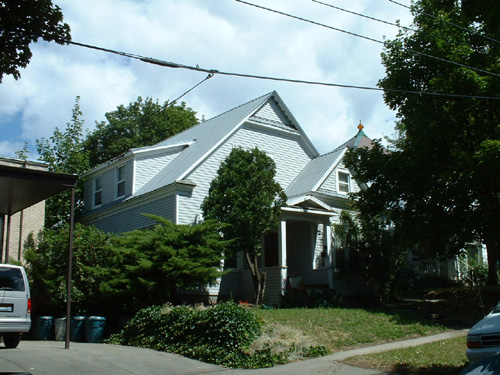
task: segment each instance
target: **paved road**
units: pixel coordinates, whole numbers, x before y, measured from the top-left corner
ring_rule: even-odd
[[[243,375],[273,375],[277,374],[298,375],[320,374],[349,375],[374,375],[383,373],[375,370],[355,368],[341,363],[338,361],[357,355],[384,351],[400,347],[412,346],[466,334],[466,331],[451,331],[445,334],[381,345],[333,354],[329,356],[289,364],[268,369],[248,370],[232,370],[171,354],[146,349],[102,344],[78,343],[71,342],[70,349],[64,349],[64,342],[48,341],[22,341],[17,349],[6,349],[0,346],[0,373],[30,373],[34,375],[86,375],[90,374],[123,375],[183,375],[206,374]]]

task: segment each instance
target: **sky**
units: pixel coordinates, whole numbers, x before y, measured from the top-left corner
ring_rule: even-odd
[[[62,10],[65,22],[70,24],[72,39],[76,42],[195,67],[235,73],[349,85],[374,87],[385,74],[381,60],[382,44],[230,0],[53,0]],[[153,98],[161,103],[175,99],[204,79],[207,73],[184,69],[164,67],[117,55],[73,45],[61,45],[39,41],[31,44],[32,60],[18,81],[6,75],[0,85],[0,156],[12,157],[28,142],[31,160],[37,160],[35,141],[43,137],[48,139],[57,127],[62,130],[70,120],[75,101],[78,95],[86,129],[92,130],[97,122],[104,121],[104,114],[135,101],[140,96]],[[216,75],[180,99],[196,112],[199,119],[208,119],[274,90],[275,89],[320,153],[328,153],[356,134],[358,123],[363,122],[365,132],[371,139],[393,135],[397,115],[385,105],[381,91],[374,91],[303,84],[220,75]],[[253,3],[342,30],[379,40],[394,38],[398,31],[396,27],[341,11],[310,0],[247,0]],[[388,0],[322,0],[322,2],[354,12],[391,22],[399,20],[403,26],[410,26],[412,18],[409,10]],[[410,0],[399,0],[399,4],[410,5]]]

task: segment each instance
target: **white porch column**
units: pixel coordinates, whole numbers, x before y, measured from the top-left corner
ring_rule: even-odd
[[[281,294],[284,295],[286,286],[285,280],[287,279],[287,243],[286,239],[287,235],[286,224],[286,220],[281,220],[278,229],[279,262],[281,275]]]
[[[329,288],[332,289],[334,288],[333,275],[334,275],[333,268],[335,261],[335,254],[332,250],[332,229],[330,221],[324,223],[325,228],[324,229],[324,241],[326,241],[327,259],[328,274]]]

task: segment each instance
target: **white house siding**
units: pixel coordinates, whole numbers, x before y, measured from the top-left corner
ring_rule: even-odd
[[[175,195],[170,195],[163,198],[146,203],[143,205],[137,206],[117,212],[111,215],[100,218],[92,218],[92,224],[105,232],[120,233],[142,228],[146,228],[156,223],[142,214],[145,213],[152,214],[166,218],[171,221],[175,220]]]
[[[241,128],[201,164],[196,168],[185,178],[194,182],[196,186],[190,199],[181,199],[179,206],[179,223],[192,223],[197,214],[201,212],[200,208],[204,198],[208,193],[209,188],[212,181],[214,179],[221,164],[229,154],[233,148],[240,147],[247,149],[257,147],[262,151],[272,156],[276,164],[276,179],[281,185],[285,189],[300,171],[310,160],[299,140],[293,137],[280,133],[273,134],[272,130],[264,130],[259,127],[250,125]]]
[[[337,180],[338,170],[348,171],[343,163],[339,163],[339,164],[330,174],[325,180],[318,190],[321,193],[332,195],[336,195],[345,196],[345,194],[338,193]],[[359,186],[351,175],[351,192],[359,192],[360,189]]]
[[[89,175],[85,179],[85,193],[84,197],[85,211],[87,212],[93,210],[94,188],[94,182],[95,178],[102,175],[103,179],[102,186],[102,206],[106,206],[116,201],[117,187],[117,175],[116,168],[125,165],[126,180],[125,185],[125,197],[132,195],[133,173],[133,161],[130,159],[123,163],[117,163],[104,170],[100,170],[94,174]]]
[[[170,152],[165,155],[157,155],[159,154],[137,157],[135,164],[135,177],[134,192],[138,190],[145,184],[153,177],[157,174],[171,162],[180,152],[179,151],[175,152]]]

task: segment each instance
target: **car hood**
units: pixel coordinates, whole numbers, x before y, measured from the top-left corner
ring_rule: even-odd
[[[491,313],[477,323],[470,329],[468,333],[469,335],[478,334],[483,334],[500,333],[500,313]]]

